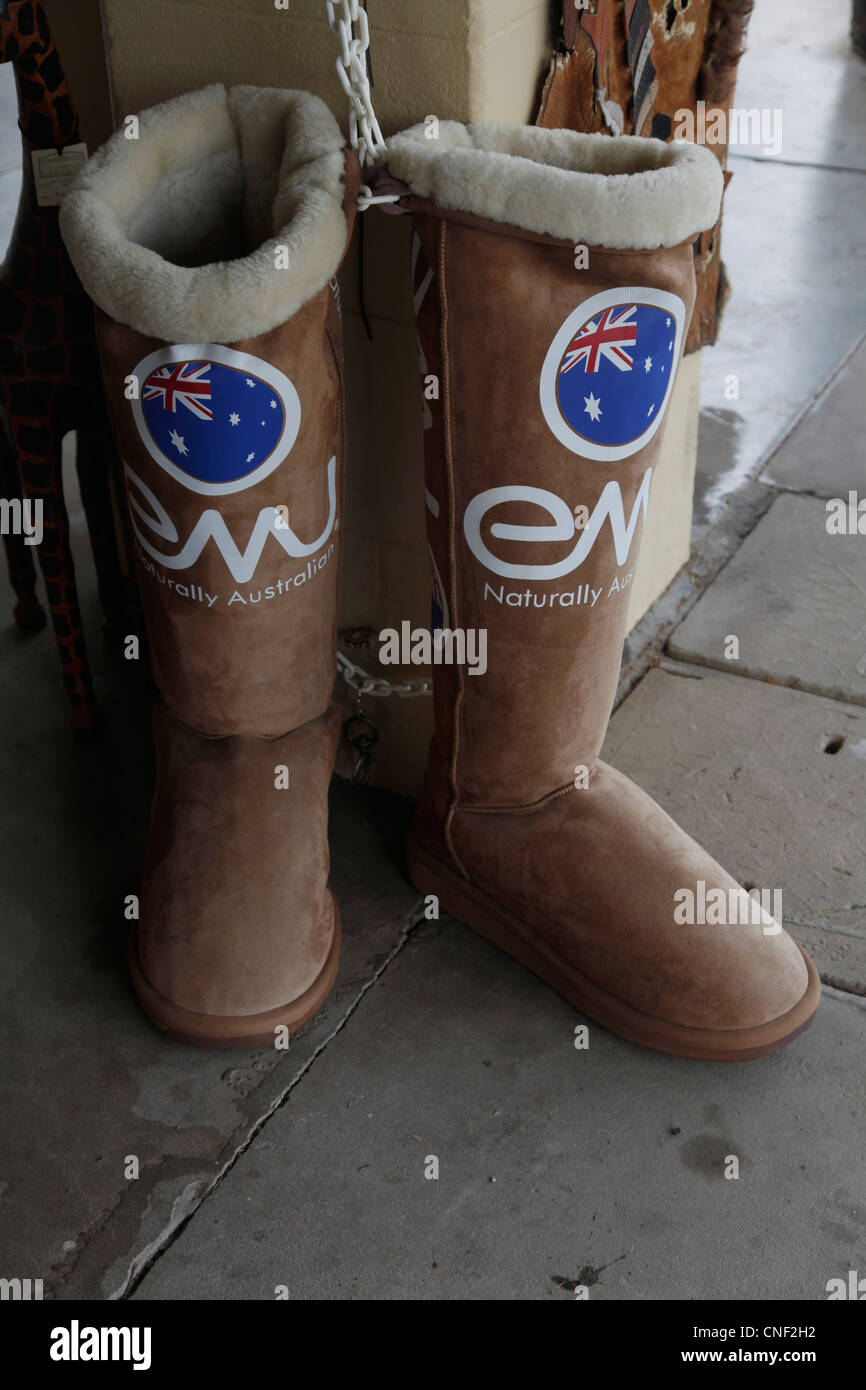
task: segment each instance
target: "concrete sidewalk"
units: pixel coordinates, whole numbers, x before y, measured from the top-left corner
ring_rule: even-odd
[[[642,785],[745,883],[781,884],[788,928],[812,951],[826,988],[814,1026],[783,1053],[742,1068],[696,1064],[640,1050],[591,1024],[587,1051],[573,1046],[578,1015],[544,985],[453,921],[427,922],[401,867],[401,836],[411,808],[394,796],[333,785],[331,858],[344,920],[344,956],[335,994],[283,1053],[200,1053],[163,1041],[139,1015],[126,980],[123,897],[137,888],[151,777],[146,695],[98,644],[99,616],[81,516],[74,519],[91,652],[109,725],[103,740],[81,745],[70,737],[51,638],[21,639],[5,618],[0,633],[0,703],[4,724],[0,875],[4,1154],[1,1168],[2,1274],[44,1279],[46,1297],[108,1299],[342,1299],[573,1299],[579,1285],[594,1299],[825,1299],[827,1280],[866,1269],[866,1176],[862,1160],[866,1065],[866,539],[828,533],[826,499],[866,493],[862,402],[866,393],[866,223],[866,66],[847,49],[848,6],[829,0],[760,0],[736,102],[784,109],[786,129],[780,156],[733,155],[723,249],[734,289],[717,347],[704,353],[702,434],[693,559],[628,644],[624,697],[611,723],[604,756]],[[813,78],[830,102],[801,122],[802,90]],[[0,147],[0,217],[15,191]],[[723,383],[736,374],[740,399],[727,400]],[[12,607],[3,576],[0,613]]]

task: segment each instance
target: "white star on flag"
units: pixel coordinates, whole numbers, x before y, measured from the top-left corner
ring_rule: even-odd
[[[255,384],[254,380],[248,377],[245,380],[247,386],[254,389]]]
[[[647,415],[648,417],[651,416],[655,407],[651,404],[648,410]]]
[[[270,408],[275,409],[276,409],[278,404],[276,400],[272,399],[270,402]]]
[[[644,364],[644,369],[647,373],[651,370],[652,364],[652,357],[646,357]]]
[[[254,452],[252,452],[247,455],[246,462],[248,463],[254,460],[255,456]]]
[[[591,392],[589,397],[584,398],[585,402],[585,413],[588,413],[592,421],[596,422],[603,413],[600,408],[600,398],[595,398]]]
[[[240,422],[240,415],[236,412],[232,412],[229,416],[229,421],[232,426],[237,426]]]
[[[187,455],[188,451],[184,439],[173,429],[170,434],[171,442],[178,451],[181,456]]]

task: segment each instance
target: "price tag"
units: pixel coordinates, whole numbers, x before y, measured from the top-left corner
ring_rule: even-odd
[[[55,148],[31,151],[31,155],[35,181],[38,206],[57,206],[62,202],[75,177],[87,161],[87,147],[85,143],[78,143],[64,147],[59,153]]]

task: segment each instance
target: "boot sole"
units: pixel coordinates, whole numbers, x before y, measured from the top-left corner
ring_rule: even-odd
[[[340,916],[336,901],[332,899],[334,908],[334,933],[328,956],[318,977],[300,997],[284,1005],[258,1014],[235,1016],[211,1015],[187,1010],[162,996],[146,980],[138,960],[136,931],[134,925],[128,935],[128,963],[134,991],[145,1016],[164,1034],[177,1042],[209,1049],[236,1050],[273,1046],[275,1029],[285,1026],[290,1034],[296,1032],[323,1004],[331,992],[336,978],[340,955],[341,935]]]
[[[767,1024],[740,1030],[704,1030],[666,1022],[643,1012],[610,995],[572,967],[526,925],[421,847],[411,833],[407,841],[407,870],[412,883],[421,895],[436,894],[441,908],[526,967],[580,1011],[610,1031],[638,1045],[687,1059],[722,1062],[754,1061],[782,1049],[809,1027],[820,999],[821,981],[811,960],[800,947],[810,977],[805,993],[792,1009]]]

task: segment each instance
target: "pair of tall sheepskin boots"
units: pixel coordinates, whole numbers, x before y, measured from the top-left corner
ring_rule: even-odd
[[[674,895],[691,885],[737,892],[737,884],[640,789],[599,759],[621,660],[627,598],[673,383],[695,296],[691,241],[717,218],[722,177],[714,157],[693,145],[518,127],[442,122],[436,141],[420,126],[391,139],[383,179],[415,221],[415,299],[425,369],[442,383],[425,430],[429,538],[440,589],[443,627],[487,630],[487,672],[437,666],[429,772],[409,840],[409,872],[418,889],[535,972],[591,1018],[634,1042],[691,1058],[746,1061],[784,1046],[810,1023],[820,993],[815,967],[767,915],[724,928],[680,925]],[[62,208],[62,231],[77,271],[94,301],[107,390],[125,469],[127,502],[159,701],[154,718],[157,782],[139,918],[129,944],[133,985],[147,1017],[172,1037],[216,1048],[271,1044],[280,1025],[296,1030],[327,998],[338,966],[340,926],[328,881],[327,792],[341,722],[332,699],[342,535],[345,430],[336,274],[351,233],[360,170],[325,105],[303,92],[213,86],[143,113],[137,141],[116,134],[88,165]]]

